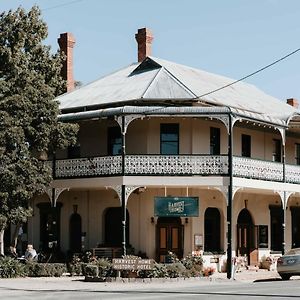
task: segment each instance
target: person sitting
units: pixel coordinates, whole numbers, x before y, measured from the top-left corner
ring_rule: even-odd
[[[25,253],[25,260],[32,261],[37,259],[37,253],[35,249],[34,249],[32,244],[28,244],[27,249]]]

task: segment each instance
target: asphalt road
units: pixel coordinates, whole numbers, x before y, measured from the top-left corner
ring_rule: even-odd
[[[300,282],[299,278],[283,281],[277,279],[254,282],[248,282],[224,280],[219,281],[199,280],[171,282],[139,283],[89,283],[77,278],[33,278],[29,279],[0,279],[0,296],[1,300],[8,299],[21,300],[32,299],[54,300],[75,299],[96,299],[100,300],[113,299],[143,300],[158,299],[225,299],[254,299],[300,299]]]

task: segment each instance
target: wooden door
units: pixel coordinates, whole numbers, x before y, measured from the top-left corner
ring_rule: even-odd
[[[169,253],[170,252],[174,253],[178,258],[182,258],[183,252],[183,225],[181,225],[181,218],[159,218],[157,226],[157,261],[162,262],[167,262],[167,258]]]

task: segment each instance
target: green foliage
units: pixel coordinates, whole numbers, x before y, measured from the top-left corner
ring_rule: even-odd
[[[85,276],[96,278],[94,277],[98,277],[99,273],[99,269],[97,265],[91,264],[89,264],[85,266]]]
[[[23,277],[27,275],[26,269],[24,264],[21,263],[17,260],[13,258],[7,257],[1,257],[0,260],[0,278],[10,278]]]
[[[181,260],[182,264],[184,265],[186,269],[190,270],[201,271],[203,268],[203,257],[198,255],[194,255],[190,254],[191,255],[188,255]]]
[[[112,264],[108,259],[104,258],[98,258],[100,259],[96,259],[86,265],[84,269],[84,273],[87,277],[88,276],[88,272],[94,272],[96,269],[97,271],[97,277],[110,277],[115,275],[115,273],[113,269],[112,268]],[[97,268],[94,267],[96,266]]]
[[[167,264],[166,266],[168,274],[168,277],[172,278],[185,277],[186,277],[186,269],[182,263],[180,262],[176,262],[178,263]]]
[[[64,273],[68,272],[65,264],[59,263],[42,263],[28,262],[30,263],[26,263],[27,276],[32,277],[61,277]]]
[[[5,228],[7,222],[16,223],[21,222],[31,215],[30,200],[37,194],[42,193],[52,180],[51,168],[42,160],[42,154],[55,152],[57,148],[63,148],[75,143],[78,126],[73,124],[66,124],[58,122],[59,107],[54,98],[64,91],[65,84],[60,75],[63,57],[59,53],[51,54],[50,48],[43,43],[47,36],[47,25],[41,18],[41,13],[39,7],[35,6],[27,12],[20,7],[15,11],[4,12],[0,14],[0,163],[0,228]]]
[[[203,275],[203,257],[190,254],[180,260],[177,257],[174,253],[170,252],[169,251],[169,255],[167,259],[170,262],[166,264],[158,264],[157,262],[152,270],[142,270],[137,273],[140,278],[165,278],[188,277],[198,277]]]

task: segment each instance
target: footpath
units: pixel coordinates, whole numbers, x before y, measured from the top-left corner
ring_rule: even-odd
[[[141,289],[153,287],[170,288],[173,286],[187,286],[197,284],[204,285],[208,284],[213,285],[217,283],[224,283],[234,282],[238,284],[241,283],[248,283],[268,281],[274,281],[281,280],[280,277],[276,271],[260,270],[244,270],[235,274],[234,279],[227,279],[226,273],[215,273],[209,277],[181,279],[152,279],[125,281],[120,278],[116,281],[110,282],[85,282],[83,277],[71,277],[65,276],[58,278],[53,277],[33,278],[0,279],[0,290],[6,290],[41,291],[78,291],[101,290],[121,290],[131,288]]]

